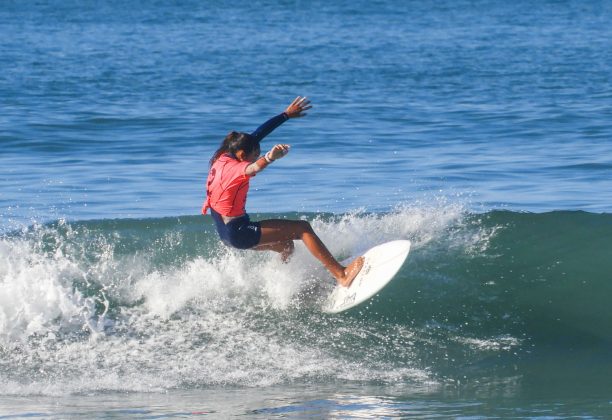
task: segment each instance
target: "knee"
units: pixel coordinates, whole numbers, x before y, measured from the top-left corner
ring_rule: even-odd
[[[307,221],[302,220],[298,221],[300,227],[300,231],[302,234],[305,233],[312,233],[314,232],[311,225],[308,221]]]
[[[295,247],[293,240],[291,240],[284,243],[284,252],[288,254],[289,255],[293,254]]]
[[[303,240],[305,235],[313,234],[314,232],[309,222],[301,220],[295,220],[291,222],[291,226],[290,230],[291,234],[290,236],[292,240]]]
[[[295,247],[293,241],[292,240],[288,241],[287,241],[282,244],[282,250],[280,250],[281,258],[281,259],[284,263],[288,263],[290,259],[294,252]]]

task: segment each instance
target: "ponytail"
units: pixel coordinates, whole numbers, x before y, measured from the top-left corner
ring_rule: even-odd
[[[249,154],[259,146],[259,142],[252,136],[250,134],[232,131],[225,137],[220,146],[214,154],[210,161],[210,167],[224,154],[230,154],[234,155],[237,151],[242,150],[247,154]]]

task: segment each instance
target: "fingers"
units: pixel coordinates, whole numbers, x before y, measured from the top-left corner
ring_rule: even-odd
[[[298,106],[300,105],[305,101],[309,102],[307,103],[311,102],[307,100],[307,97],[305,97],[297,96],[294,100],[290,105],[291,106]]]
[[[301,99],[295,104],[302,110],[307,110],[311,108],[313,107],[311,106],[310,105],[311,101],[306,98],[308,97],[301,97]]]
[[[290,148],[290,145],[286,144],[276,144],[270,151],[271,156],[272,154],[272,159],[278,159],[285,156],[289,152]]]
[[[302,117],[306,115],[304,112],[312,108],[310,104],[312,102],[306,97],[297,96],[294,100],[287,108],[286,112],[289,116],[293,118],[298,117]]]

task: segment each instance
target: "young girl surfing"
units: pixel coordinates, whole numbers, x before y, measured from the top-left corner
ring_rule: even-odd
[[[279,252],[285,263],[294,251],[294,240],[302,240],[307,248],[325,267],[341,286],[348,287],[362,268],[364,261],[363,257],[358,257],[345,267],[334,258],[307,221],[274,219],[257,222],[251,221],[246,211],[246,202],[250,179],[278,159],[282,158],[289,152],[290,146],[286,144],[277,144],[261,157],[260,141],[288,119],[306,116],[305,112],[311,108],[310,101],[303,97],[298,96],[283,112],[267,121],[251,134],[233,131],[228,134],[210,161],[210,169],[207,181],[207,196],[202,211],[203,215],[210,209],[220,238],[226,245],[240,249],[269,250]]]

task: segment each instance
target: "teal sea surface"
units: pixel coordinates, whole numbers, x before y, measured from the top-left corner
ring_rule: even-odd
[[[166,417],[327,418],[606,418],[612,417],[612,117],[612,2],[606,1],[289,1],[185,2],[8,0],[0,8],[0,418],[162,418]],[[226,249],[219,241],[209,216],[200,215],[209,158],[229,130],[252,131],[300,95],[308,96],[315,105],[305,118],[288,121],[264,140],[264,148],[279,143],[292,144],[291,153],[252,180],[247,207],[252,218],[308,219],[337,258],[351,257],[387,240],[410,239],[413,249],[396,278],[370,302],[339,315],[322,314],[321,305],[334,283],[300,243],[288,265],[273,254]]]

